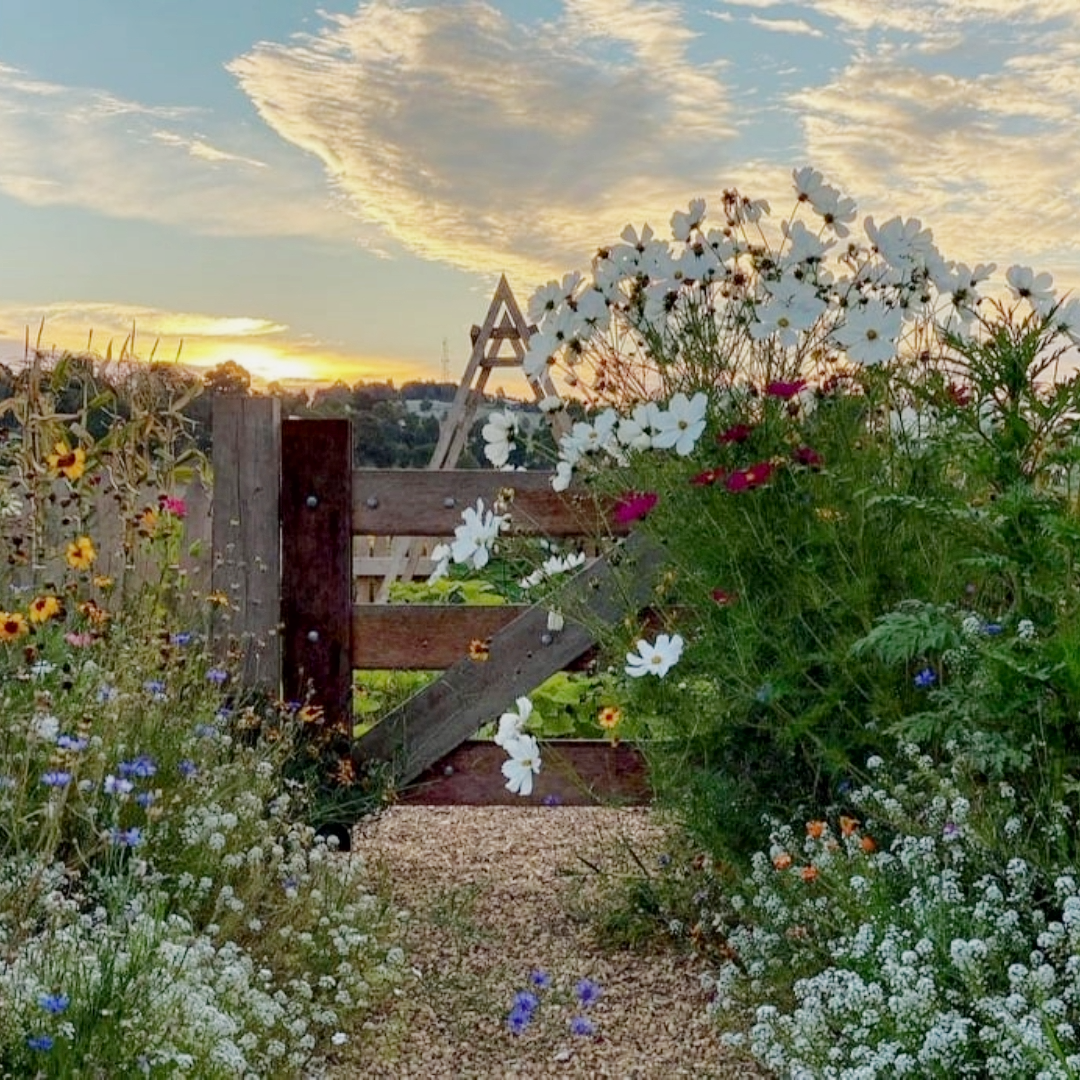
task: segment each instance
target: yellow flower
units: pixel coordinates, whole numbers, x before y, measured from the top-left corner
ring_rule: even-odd
[[[615,706],[606,706],[599,711],[598,718],[598,722],[601,727],[610,730],[615,728],[620,722],[622,718],[622,710]]]
[[[86,457],[85,451],[79,446],[72,450],[62,441],[55,443],[55,452],[46,456],[48,463],[53,471],[73,481],[79,479],[85,471]]]
[[[159,522],[159,516],[157,510],[151,507],[147,507],[142,511],[137,520],[138,531],[144,536],[151,537],[155,535]]]
[[[114,579],[106,575],[95,575],[92,580],[94,586],[104,591],[111,589],[114,585]]]
[[[20,613],[10,613],[0,611],[0,641],[7,641],[14,640],[28,633],[29,629],[24,616]]]
[[[483,662],[488,660],[490,656],[491,638],[486,639],[472,639],[469,644],[468,653],[471,660],[478,662]]]
[[[230,601],[228,596],[225,592],[218,590],[208,594],[206,598],[207,602],[213,605],[225,607],[229,606]]]
[[[109,612],[98,605],[94,600],[91,599],[78,604],[78,611],[92,624],[98,626],[103,626],[108,622],[111,616]]]
[[[85,535],[67,545],[66,558],[69,566],[78,570],[87,570],[96,558],[97,554],[90,538]]]
[[[50,595],[36,597],[29,607],[29,618],[32,623],[43,623],[61,613],[61,605],[57,597]]]

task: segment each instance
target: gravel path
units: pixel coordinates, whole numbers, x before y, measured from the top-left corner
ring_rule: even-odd
[[[699,960],[664,949],[649,953],[602,950],[590,936],[587,920],[572,914],[583,899],[580,856],[608,868],[620,838],[655,860],[663,836],[646,809],[397,806],[358,828],[353,848],[387,878],[396,905],[409,910],[402,941],[415,974],[380,1017],[373,1018],[355,1038],[341,1076],[435,1080],[562,1076],[646,1080],[753,1078],[760,1075],[721,1046],[707,1014]],[[533,1022],[520,1036],[509,1033],[505,1021],[515,992],[527,987],[530,973],[539,968],[551,974],[552,987],[544,991]],[[593,1037],[570,1034],[574,986],[585,977],[601,986],[601,996],[586,1014],[596,1027]]]

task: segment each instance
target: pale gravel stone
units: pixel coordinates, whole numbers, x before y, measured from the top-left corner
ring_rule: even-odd
[[[358,827],[353,845],[375,871],[382,867],[390,883],[395,904],[411,911],[404,937],[408,965],[420,973],[355,1038],[335,1077],[365,1076],[377,1080],[484,1080],[488,1078],[579,1077],[627,1080],[729,1080],[764,1076],[721,1045],[700,983],[701,961],[669,950],[610,952],[597,947],[584,921],[572,919],[565,901],[574,885],[569,873],[584,869],[581,857],[607,868],[621,841],[655,858],[664,834],[647,808],[437,807],[396,806]],[[514,991],[525,987],[529,973],[539,966],[551,974],[555,987],[570,995],[577,980],[587,977],[602,986],[602,997],[588,1012],[597,1029],[595,1038],[573,1037],[567,1028],[574,1011],[545,994],[535,1022],[521,1037],[508,1033],[504,1022]]]

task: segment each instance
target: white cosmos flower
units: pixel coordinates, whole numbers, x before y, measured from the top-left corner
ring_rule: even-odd
[[[485,441],[484,452],[486,458],[496,468],[501,468],[507,465],[511,453],[515,445],[514,436],[518,433],[519,422],[515,414],[508,412],[492,412],[482,430],[482,435]]]
[[[1076,344],[1080,344],[1080,298],[1072,297],[1066,301],[1062,302],[1054,313],[1054,323],[1057,330],[1068,337]]]
[[[872,365],[887,361],[895,355],[895,344],[901,330],[902,314],[899,308],[889,308],[879,301],[871,300],[866,304],[846,311],[844,320],[833,330],[832,337],[847,353],[848,357],[855,362]]]
[[[681,242],[687,242],[692,232],[699,229],[706,216],[706,206],[705,199],[698,199],[690,200],[688,212],[676,211],[673,215],[671,221],[672,231],[674,239]]]
[[[1030,267],[1015,265],[1006,270],[1006,280],[1010,290],[1017,299],[1027,299],[1035,311],[1044,315],[1055,303],[1052,275],[1046,272],[1036,274]]]
[[[627,653],[626,658],[627,662],[625,670],[627,675],[635,678],[650,674],[662,679],[681,657],[684,646],[683,638],[679,635],[660,634],[653,645],[643,639],[636,642],[636,652]]]
[[[552,312],[556,310],[563,302],[565,294],[559,282],[551,281],[538,289],[529,300],[528,307],[528,317],[531,322],[538,325]]]
[[[476,570],[482,569],[489,561],[491,549],[500,532],[507,524],[506,517],[485,509],[483,498],[477,500],[476,507],[467,507],[462,515],[463,522],[455,530],[455,540],[450,544],[452,557],[455,563],[471,565]]]
[[[674,448],[679,457],[689,455],[705,428],[708,399],[704,392],[697,392],[691,400],[683,392],[677,392],[670,400],[667,410],[659,414],[656,419],[657,428],[652,440],[654,448],[663,449]]]
[[[790,349],[797,345],[799,332],[809,330],[827,309],[827,303],[818,297],[813,287],[794,279],[785,279],[767,284],[769,300],[755,308],[756,321],[748,329],[752,338],[760,340],[775,334],[780,345]]]
[[[662,411],[655,401],[637,404],[629,417],[620,417],[617,429],[617,438],[621,446],[628,449],[644,451],[652,448],[654,436],[659,427],[659,421]]]
[[[533,707],[531,700],[526,696],[522,696],[516,699],[517,712],[510,710],[500,715],[498,730],[494,740],[495,744],[505,749],[507,744],[522,737],[524,733],[524,727],[532,713]]]
[[[802,221],[796,221],[792,223],[782,222],[782,230],[787,242],[787,249],[784,255],[783,263],[787,267],[802,263],[816,265],[823,260],[829,248],[835,245],[835,240],[826,242],[806,227]]]
[[[561,460],[556,464],[555,474],[552,479],[552,490],[559,492],[567,490],[572,480],[573,472],[573,466],[569,461]]]
[[[892,410],[889,415],[890,430],[894,438],[917,446],[927,440],[936,430],[938,423],[938,413],[933,407],[920,410],[910,406],[905,406],[898,411]]]
[[[525,796],[531,795],[533,784],[533,775],[539,773],[542,764],[538,745],[534,736],[522,735],[517,738],[509,740],[503,747],[509,755],[509,760],[503,763],[501,771],[507,779],[506,788],[513,793]]]
[[[561,397],[556,394],[545,397],[541,400],[537,406],[540,411],[545,414],[550,414],[565,408],[565,403]]]
[[[528,350],[522,362],[524,373],[531,378],[537,378],[550,366],[554,363],[564,344],[555,335],[545,329],[530,336]]]
[[[427,581],[428,584],[433,584],[448,574],[452,555],[450,544],[440,543],[433,548],[430,556],[434,565]]]
[[[876,226],[872,217],[866,219],[865,230],[875,250],[887,264],[905,273],[917,264],[928,265],[934,264],[941,258],[934,245],[931,230],[922,228],[921,220],[912,218],[905,221],[897,216],[883,223],[880,227]]]
[[[792,171],[795,190],[798,202],[806,202],[813,206],[822,198],[824,190],[831,190],[826,183],[822,174],[817,170],[808,166]]]

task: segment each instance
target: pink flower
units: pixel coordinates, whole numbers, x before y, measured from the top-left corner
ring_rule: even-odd
[[[727,592],[718,588],[711,591],[711,595],[712,599],[717,605],[722,607],[729,606],[737,601],[737,594]]]
[[[187,507],[184,499],[171,496],[166,494],[159,495],[159,503],[161,510],[174,516],[181,519],[185,517],[187,513]]]
[[[797,380],[792,382],[774,381],[767,384],[765,391],[767,395],[779,398],[782,400],[789,400],[797,396],[805,388],[807,384],[805,380]]]
[[[746,469],[737,471],[729,476],[724,484],[729,492],[738,492],[755,488],[767,483],[776,469],[772,462],[766,461],[753,465]]]
[[[93,634],[86,632],[78,633],[76,632],[69,632],[64,635],[65,642],[74,647],[85,647],[91,645],[94,640]]]
[[[792,452],[792,458],[796,463],[812,469],[820,469],[823,464],[823,458],[814,450],[808,446],[800,446]]]
[[[726,474],[724,468],[716,467],[718,468],[709,469],[697,474],[690,479],[690,483],[697,486],[708,486],[716,483],[724,478]]]
[[[653,492],[647,493],[628,492],[618,499],[615,505],[613,516],[614,521],[618,524],[628,524],[643,518],[651,511],[658,501],[658,494]]]
[[[752,433],[752,428],[745,424],[736,424],[725,431],[717,435],[717,441],[721,443],[741,443],[746,441]]]

